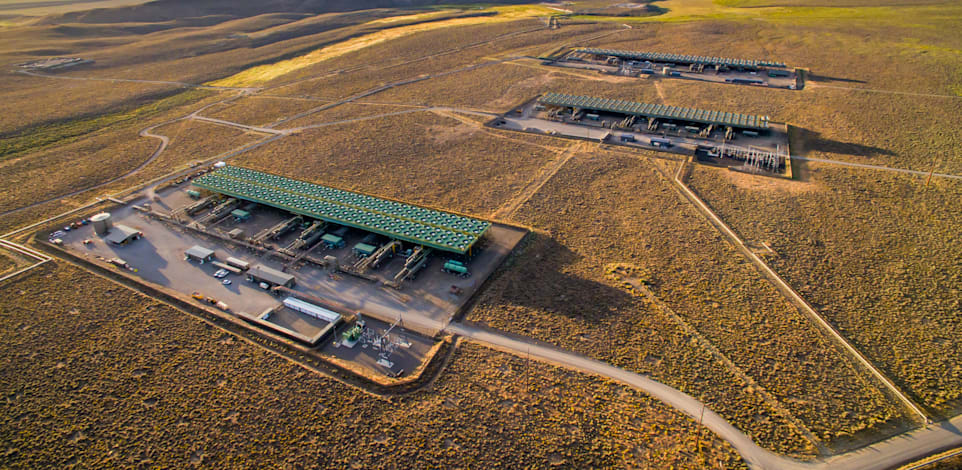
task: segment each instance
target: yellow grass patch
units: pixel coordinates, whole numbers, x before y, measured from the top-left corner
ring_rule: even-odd
[[[451,27],[504,22],[550,14],[551,10],[535,6],[522,6],[520,7],[497,7],[483,10],[479,12],[494,12],[494,15],[457,18],[416,24],[385,29],[327,46],[304,55],[270,64],[253,67],[229,77],[209,83],[216,86],[256,86],[297,70],[377,44],[422,32]],[[384,24],[386,20],[400,21],[417,15],[406,15],[371,21],[364,24],[369,25]]]
[[[367,23],[368,25],[387,24],[391,24],[400,22],[417,21],[429,19],[447,15],[450,12],[443,10],[438,11],[391,17],[383,18],[371,21]]]

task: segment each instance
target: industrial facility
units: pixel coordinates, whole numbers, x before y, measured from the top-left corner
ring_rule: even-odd
[[[327,223],[356,228],[397,240],[448,252],[463,254],[469,253],[474,245],[491,224],[476,219],[337,189],[234,166],[227,166],[192,181],[195,186],[220,194],[285,210],[293,214],[306,217]]]
[[[526,230],[447,212],[319,185],[240,167],[218,163],[139,198],[140,203],[116,201],[106,210],[49,233],[49,242],[83,258],[142,280],[166,293],[178,293],[213,314],[272,339],[344,359],[393,377],[417,368],[434,343],[432,337],[462,308],[525,234]],[[341,342],[338,326],[346,322],[346,339]],[[402,315],[417,334],[401,326]],[[132,243],[146,234],[150,243]],[[189,187],[179,185],[191,180]]]
[[[59,57],[55,58],[51,58],[41,59],[24,63],[18,64],[21,69],[33,71],[50,71],[94,63],[93,60],[74,57],[68,58]]]
[[[599,141],[617,145],[693,155],[702,163],[725,165],[736,169],[782,175],[790,170],[787,125],[772,122],[768,116],[716,111],[556,93],[547,93],[490,122],[492,127]]]
[[[803,79],[797,69],[789,67],[783,63],[765,60],[726,58],[654,52],[633,51],[593,48],[575,48],[547,60],[546,65],[594,70],[606,74],[637,77],[652,76],[662,76],[672,78],[681,78],[724,83],[791,89],[802,89]]]
[[[342,314],[325,307],[293,297],[287,297],[278,305],[268,309],[257,315],[243,313],[239,316],[248,322],[275,332],[308,345],[315,346],[324,338],[333,332],[343,321]]]

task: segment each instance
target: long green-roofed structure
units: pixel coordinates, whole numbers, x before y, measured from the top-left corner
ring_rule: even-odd
[[[755,69],[763,67],[772,68],[785,68],[786,64],[764,60],[742,59],[700,56],[653,52],[632,51],[592,48],[576,48],[575,52],[633,60],[644,60],[663,63],[688,64],[719,65]]]
[[[656,104],[639,103],[622,100],[553,93],[547,93],[538,99],[539,103],[548,105],[617,113],[628,115],[652,118],[676,120],[735,127],[745,129],[765,130],[769,128],[769,120],[768,116],[762,116],[704,110]]]
[[[292,179],[254,170],[233,166],[226,166],[195,179],[192,183],[198,187],[240,199],[255,202],[312,218],[356,228],[444,251],[464,254],[468,252],[490,226],[489,222],[446,212],[435,210]]]

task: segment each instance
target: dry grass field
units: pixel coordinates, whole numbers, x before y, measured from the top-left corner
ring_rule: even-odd
[[[170,92],[170,86],[125,83],[108,88],[99,82],[67,80],[54,80],[9,73],[0,73],[0,95],[5,97],[4,108],[15,109],[17,113],[3,113],[0,117],[0,137],[5,139],[31,129],[69,119],[77,120],[86,117],[92,117],[147,103],[156,99],[158,93]],[[51,94],[51,88],[57,89],[59,93]]]
[[[343,104],[282,123],[277,127],[287,129],[310,126],[320,126],[324,127],[345,121],[377,119],[382,116],[386,118],[396,113],[408,113],[427,112],[423,107],[411,105],[392,105],[375,102],[362,101]],[[312,110],[333,102],[325,100],[312,100],[304,102],[310,104]]]
[[[489,24],[427,32],[372,46],[340,59],[333,59],[285,76],[267,84],[273,92],[290,96],[309,96],[332,99],[341,98],[391,82],[448,72],[510,55],[537,54],[561,44],[621,30],[608,25],[575,25],[561,33],[556,30],[546,30],[538,20],[525,20],[508,23]]]
[[[473,318],[509,330],[522,329],[525,333],[641,372],[656,373],[650,366],[647,333],[632,320],[636,314],[609,301],[591,301],[581,298],[581,283],[620,286],[605,275],[610,266],[622,264],[632,267],[654,295],[775,398],[828,446],[835,440],[844,442],[865,431],[867,436],[896,424],[904,415],[898,407],[850,364],[805,316],[799,313],[700,217],[648,163],[627,157],[597,155],[574,158],[517,213],[518,221],[547,231],[559,251],[571,253],[560,262],[524,255],[522,263],[542,264],[546,270],[556,269],[577,280],[574,286],[542,284],[542,275],[509,272],[487,293]],[[691,386],[692,378],[684,379],[664,377],[675,386]],[[611,339],[612,335],[626,338],[623,345]],[[676,371],[677,364],[670,364],[668,370]]]
[[[508,261],[504,271],[481,297],[476,308],[468,315],[468,320],[481,322],[517,334],[533,337],[610,362],[620,367],[646,373],[706,402],[711,409],[728,419],[762,445],[780,452],[805,458],[814,454],[816,449],[779,409],[779,405],[766,399],[761,391],[745,381],[718,359],[669,315],[590,270],[596,266],[584,266],[580,256],[550,236],[536,233],[529,238],[519,256]]]
[[[170,139],[167,147],[161,155],[144,168],[143,173],[139,175],[139,179],[145,180],[164,175],[181,168],[190,163],[206,160],[232,149],[240,147],[266,137],[263,134],[211,123],[195,120],[182,120],[152,129],[152,133],[166,136]],[[156,145],[157,139],[152,140]]]
[[[158,139],[139,136],[138,132],[143,128],[183,116],[191,109],[220,98],[203,92],[187,92],[193,95],[183,99],[172,99],[172,103],[151,104],[123,113],[115,113],[91,119],[72,121],[52,126],[54,130],[45,134],[36,128],[24,136],[10,139],[5,142],[40,140],[45,136],[57,137],[49,146],[25,147],[0,159],[0,164],[4,177],[0,183],[0,212],[19,208],[35,202],[95,186],[133,171],[149,160],[160,144]],[[211,157],[245,142],[249,142],[259,136],[244,136],[236,129],[204,123],[182,121],[174,124],[157,128],[154,133],[171,137],[169,147],[130,179],[121,181],[118,185],[100,188],[103,192],[116,191],[128,187],[134,183],[164,174],[186,163]],[[76,128],[94,127],[95,131],[74,137],[65,137]],[[50,178],[55,175],[59,184],[50,184]],[[88,195],[82,200],[90,200],[92,196]]]
[[[254,95],[217,105],[206,110],[200,115],[253,126],[263,127],[273,125],[279,121],[324,104],[316,101],[283,98],[265,97]]]
[[[556,152],[512,135],[502,138],[493,136],[475,126],[462,123],[452,118],[420,112],[309,130],[265,145],[235,158],[235,164],[338,187],[481,216],[491,213],[522,188],[538,169],[552,158]]]
[[[157,143],[149,139],[133,137],[120,140],[112,132],[98,136],[83,138],[76,142],[56,147],[27,156],[10,158],[0,161],[0,171],[4,176],[0,182],[0,211],[15,209],[34,202],[100,183],[134,168],[147,159],[155,150]],[[136,137],[136,131],[128,134]]]
[[[244,469],[252,466],[407,467],[414,465],[481,467],[512,466],[745,468],[731,448],[689,420],[646,396],[625,387],[468,344],[460,346],[438,382],[410,395],[388,400],[374,397],[303,369],[162,304],[69,266],[50,266],[2,287],[17,296],[4,296],[0,304],[0,334],[4,360],[0,367],[0,392],[5,398],[0,416],[4,467],[17,468],[78,466],[82,467],[197,466]]]
[[[610,97],[643,101],[658,100],[657,91],[651,86],[641,87],[636,79],[597,76],[586,72],[569,72],[565,70],[540,66],[538,61],[520,60],[516,62],[499,64],[473,70],[461,72],[386,91],[377,95],[378,99],[388,102],[472,108],[501,113],[544,92],[562,89],[567,93]]]
[[[673,169],[650,154],[632,157],[587,143],[481,128],[487,117],[458,112],[457,108],[502,112],[542,92],[553,91],[764,115],[792,124],[793,155],[962,175],[957,117],[962,115],[962,6],[938,0],[664,0],[658,16],[566,18],[559,29],[544,28],[545,6],[360,10],[356,1],[237,4],[231,10],[169,1],[126,10],[108,10],[0,24],[0,61],[10,65],[40,57],[80,55],[96,63],[55,73],[75,78],[117,78],[264,87],[205,110],[202,115],[261,127],[389,83],[424,78],[277,126],[314,126],[233,158],[232,163],[329,185],[484,217],[498,215],[535,229],[482,293],[465,319],[554,344],[654,378],[697,397],[766,448],[803,458],[849,449],[906,429],[906,412],[786,300],[683,199],[661,172]],[[1,467],[381,467],[744,468],[732,449],[671,409],[632,389],[463,343],[445,372],[428,389],[387,401],[315,375],[159,303],[57,261],[0,285],[0,387],[6,399],[0,413]],[[958,311],[962,264],[957,182],[800,162],[796,182],[760,178],[696,166],[689,183],[766,261],[902,388],[940,417],[962,410]],[[237,91],[189,90],[180,85],[38,78],[7,69],[0,73],[0,213],[111,180],[143,164],[159,143],[137,132],[231,97]],[[805,90],[789,91],[653,78],[637,80],[543,66],[532,57],[573,45],[775,60],[810,69]],[[0,217],[0,231],[13,229],[264,137],[196,120],[164,124],[153,131],[171,138],[170,147],[142,170],[106,186]],[[0,275],[18,264],[0,252]],[[570,7],[579,10],[607,6],[587,0]]]
[[[116,125],[136,125],[156,115],[174,110],[180,107],[202,102],[206,98],[210,98],[213,94],[202,91],[192,90],[187,92],[175,93],[153,100],[142,97],[132,100],[121,91],[121,95],[126,100],[119,104],[99,103],[95,100],[91,108],[81,107],[81,114],[66,118],[55,113],[38,122],[35,115],[31,112],[24,113],[25,119],[19,120],[9,132],[5,133],[0,141],[0,160],[44,149],[52,145],[67,143]],[[33,102],[16,102],[17,105],[33,110],[49,106],[59,109],[64,106],[69,108],[71,103],[60,103],[59,97],[45,97],[31,96]],[[65,93],[71,93],[71,88],[67,87]]]
[[[211,83],[221,86],[251,86],[264,84],[295,71],[336,58],[347,56],[352,53],[378,44],[390,42],[405,37],[428,31],[447,29],[465,30],[470,26],[515,22],[522,19],[548,15],[553,12],[549,9],[539,6],[513,6],[509,7],[492,7],[468,16],[451,18],[433,17],[426,18],[422,15],[407,15],[385,21],[385,19],[375,20],[368,24],[384,27],[374,32],[361,35],[329,45],[306,54],[286,60],[250,68],[232,76]],[[398,22],[410,24],[396,24]]]
[[[767,243],[777,253],[769,263],[879,366],[925,404],[946,414],[957,411],[962,393],[962,370],[955,336],[962,328],[957,315],[962,281],[962,248],[957,240],[962,229],[962,213],[954,202],[962,195],[961,183],[935,179],[926,187],[924,178],[811,164],[805,170],[806,182],[760,181],[730,172],[699,167],[692,173],[691,185],[745,240]]]

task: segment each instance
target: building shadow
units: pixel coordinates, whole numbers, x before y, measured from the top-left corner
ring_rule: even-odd
[[[586,320],[599,320],[610,315],[635,301],[634,297],[626,291],[605,283],[585,278],[571,272],[570,268],[584,258],[548,235],[532,232],[524,242],[524,247],[509,260],[488,289],[499,298],[492,300],[496,303],[518,306]],[[598,266],[599,275],[603,275],[603,266]],[[484,295],[491,301],[491,295]]]
[[[890,150],[873,146],[824,138],[819,132],[795,126],[791,126],[790,130],[792,151],[795,155],[806,156],[813,152],[819,152],[864,157],[868,158],[880,156],[889,156],[895,154]]]
[[[853,79],[827,76],[811,73],[806,73],[806,79],[813,82],[822,83],[829,83],[833,82],[844,83],[866,83],[866,81],[864,80]]]
[[[158,253],[156,246],[148,238],[142,238],[121,246],[112,244],[106,241],[102,241],[115,256],[125,260],[134,268],[137,269],[136,275],[151,282],[165,286],[169,285],[170,281],[160,270],[167,267],[168,263],[166,259]]]

